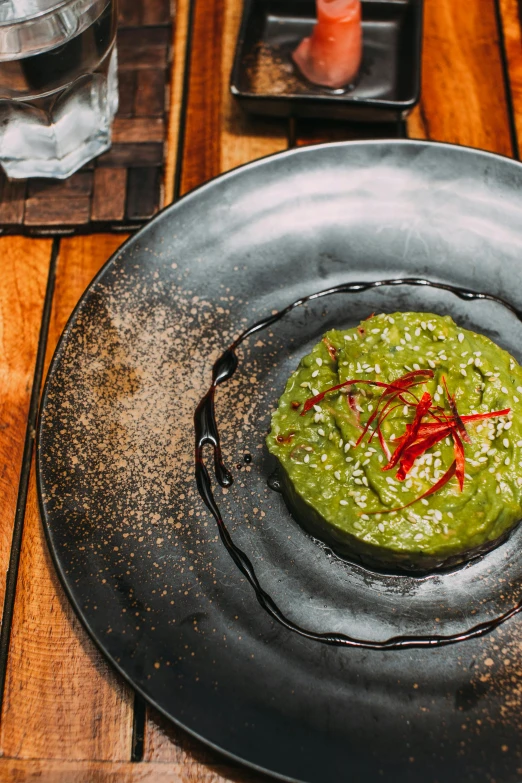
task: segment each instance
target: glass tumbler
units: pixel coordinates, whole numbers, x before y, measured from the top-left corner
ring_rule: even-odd
[[[111,125],[118,106],[116,34],[117,15],[116,0],[0,0],[0,163],[9,178],[46,177],[64,179],[94,157],[108,149],[111,143]]]

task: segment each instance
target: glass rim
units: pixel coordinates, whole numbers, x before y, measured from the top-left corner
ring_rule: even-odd
[[[44,18],[44,17],[52,15],[69,5],[75,4],[78,0],[49,0],[49,5],[29,15],[22,16],[4,20],[0,19],[0,28],[14,27],[22,27],[27,24],[33,24]],[[95,5],[97,0],[90,0],[90,4],[87,0],[87,5]]]

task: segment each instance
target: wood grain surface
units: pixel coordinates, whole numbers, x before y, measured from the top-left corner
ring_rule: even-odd
[[[451,0],[425,0],[424,40],[421,102],[408,122],[409,137],[436,140],[475,147],[507,155],[512,155],[512,146],[508,110],[494,0],[468,0],[464,3]]]
[[[36,489],[33,470],[26,513],[0,731],[0,745],[3,755],[19,758],[129,760],[132,739],[133,699],[130,690],[114,675],[77,620],[58,580],[48,552],[38,511]],[[47,356],[48,363],[67,320],[79,297],[96,272],[122,241],[122,236],[93,236],[62,241],[49,334]],[[0,761],[0,776],[4,767]]]
[[[267,778],[232,765],[151,710],[147,710],[143,734],[143,762],[132,763],[133,695],[124,683],[111,671],[74,616],[55,575],[43,537],[32,476],[27,509],[0,732],[0,780],[51,783],[259,783]],[[368,126],[312,120],[291,122],[246,117],[229,96],[228,81],[242,5],[240,0],[178,0],[176,21],[164,203],[171,201],[178,170],[183,193],[221,172],[248,161],[286,148],[290,141],[299,145],[346,139],[395,137],[402,132],[400,126]],[[410,136],[480,147],[509,155],[513,153],[509,109],[512,98],[514,123],[520,138],[522,127],[522,49],[519,8],[516,0],[498,0],[503,34],[498,28],[495,0],[425,0],[425,23],[422,100],[406,126]],[[0,290],[0,431],[2,523],[0,530],[0,587],[3,591],[27,410],[50,252],[50,242],[6,238],[0,241],[4,266],[4,284]],[[142,168],[135,173],[133,210],[137,214],[151,206],[139,202],[140,185],[164,159],[158,124],[142,121],[139,108],[132,103],[134,86],[122,96],[129,101],[116,132],[118,140],[96,169],[99,187],[109,195],[95,203],[100,219],[117,219],[128,206],[110,194],[125,192],[126,167],[132,162],[134,138],[140,138]],[[48,343],[47,362],[69,315],[88,282],[123,239],[104,235],[62,240]],[[154,58],[129,35],[122,41],[123,83],[133,61],[138,64],[151,104],[161,107],[154,67],[160,68],[167,51],[167,40],[158,33]],[[169,0],[150,0],[138,19],[134,0],[122,0],[121,11],[127,23],[161,24]],[[85,182],[73,178],[66,184],[56,185],[55,201],[64,196],[60,188],[74,188],[80,211]],[[188,93],[184,95],[184,71],[191,2],[193,6],[192,43],[188,59]],[[505,86],[501,42],[505,44],[509,90]],[[30,196],[43,207],[46,196],[36,188]],[[10,202],[14,214],[0,220],[16,219],[17,199]],[[183,140],[183,159],[176,158]]]
[[[520,0],[498,0],[503,35],[503,39],[507,65],[507,72],[510,96],[512,102],[513,116],[518,152],[522,147],[522,8]]]
[[[27,417],[35,363],[43,304],[51,254],[51,241],[34,241],[21,238],[12,239],[2,238],[0,242],[0,256],[2,260],[2,282],[0,286],[0,618],[4,603],[5,582],[9,559]]]

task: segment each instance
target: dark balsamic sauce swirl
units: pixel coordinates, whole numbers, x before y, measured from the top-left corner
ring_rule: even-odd
[[[204,460],[203,451],[205,445],[211,445],[214,453],[214,470],[217,481],[223,487],[229,487],[233,481],[232,476],[223,461],[217,424],[215,416],[215,392],[218,386],[231,378],[237,369],[238,361],[235,351],[240,344],[255,333],[265,329],[282,319],[294,309],[314,300],[335,294],[354,294],[381,287],[406,286],[428,287],[445,290],[466,301],[488,300],[501,305],[510,311],[522,322],[522,312],[503,299],[494,295],[470,291],[450,285],[417,278],[402,278],[377,281],[347,283],[332,287],[299,299],[280,311],[251,325],[230,345],[214,364],[211,386],[199,404],[195,412],[196,462],[196,481],[200,495],[216,521],[222,542],[236,565],[254,589],[258,601],[271,617],[286,628],[308,639],[326,644],[376,650],[395,650],[440,647],[483,636],[522,611],[522,600],[509,610],[494,619],[480,623],[461,633],[450,635],[413,635],[395,636],[383,641],[359,639],[340,633],[318,633],[301,627],[285,616],[268,593],[261,586],[252,563],[248,557],[234,542],[224,522],[213,493],[209,472]]]

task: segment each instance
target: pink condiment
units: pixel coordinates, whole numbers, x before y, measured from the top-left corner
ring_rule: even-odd
[[[361,0],[316,0],[317,22],[311,36],[303,39],[292,55],[295,62],[304,76],[313,83],[334,88],[338,88],[349,85],[355,78],[360,68],[362,52]]]

